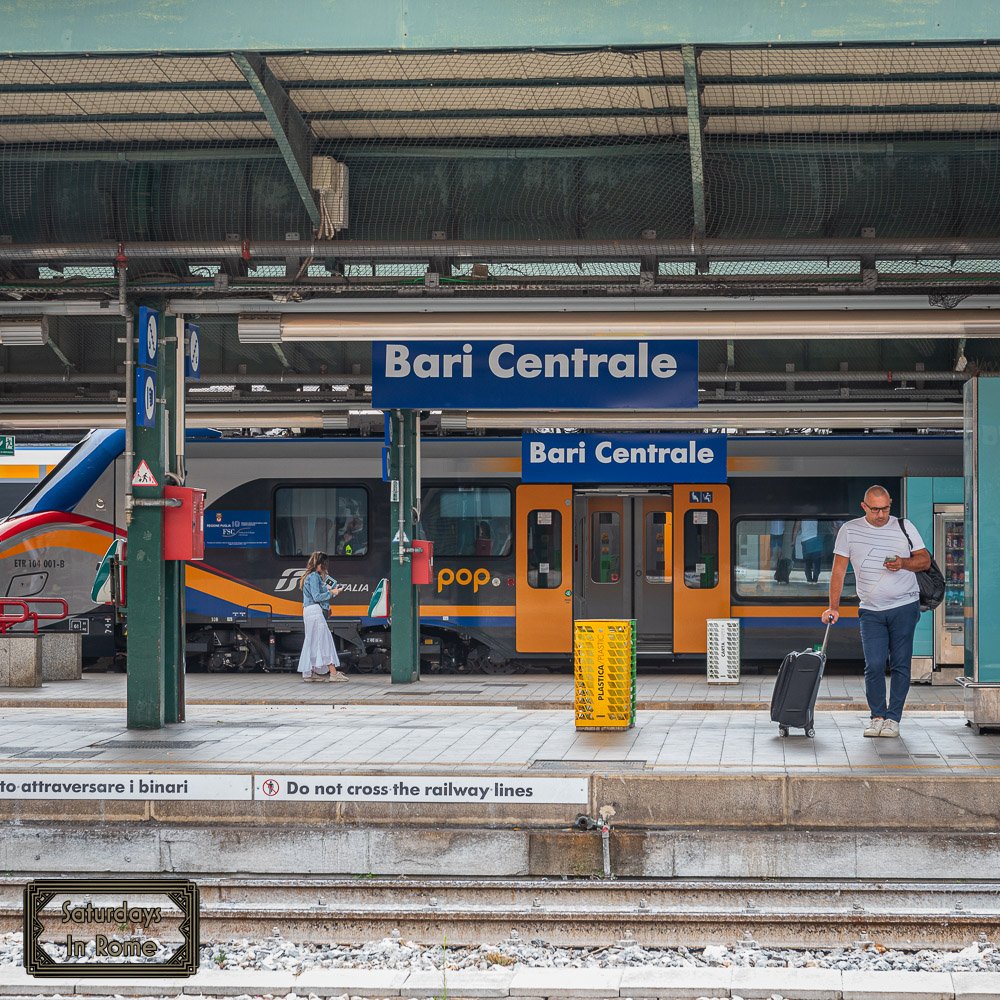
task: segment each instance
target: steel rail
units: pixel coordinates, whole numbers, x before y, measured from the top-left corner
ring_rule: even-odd
[[[397,932],[406,939],[431,944],[471,945],[508,938],[512,932],[559,946],[588,946],[618,940],[654,947],[747,941],[773,947],[835,947],[874,939],[886,946],[908,949],[963,946],[980,935],[995,937],[1000,927],[995,901],[1000,884],[995,881],[774,880],[720,879],[691,880],[401,879],[222,877],[200,877],[202,940],[269,936],[276,926],[285,938],[306,942],[363,942]],[[21,928],[23,880],[8,876],[0,881],[0,933]]]

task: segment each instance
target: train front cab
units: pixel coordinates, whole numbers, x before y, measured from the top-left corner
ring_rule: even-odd
[[[519,656],[572,653],[574,619],[636,619],[638,653],[649,656],[706,653],[707,636],[706,619],[729,617],[731,579],[729,486],[689,484],[643,488],[577,488],[561,485],[519,485],[516,495],[517,540],[516,559],[517,592],[516,645]]]

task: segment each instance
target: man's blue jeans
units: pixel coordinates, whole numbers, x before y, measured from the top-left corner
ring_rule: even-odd
[[[915,628],[920,616],[919,601],[884,611],[859,610],[860,629],[865,660],[865,675],[866,695],[872,718],[881,717],[899,722],[910,685],[912,652]],[[886,701],[885,666],[888,659],[891,668],[888,708]]]

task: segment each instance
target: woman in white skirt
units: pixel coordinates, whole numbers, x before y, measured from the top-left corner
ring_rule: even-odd
[[[305,682],[348,681],[347,676],[337,670],[339,660],[333,639],[326,620],[329,611],[331,598],[340,594],[342,588],[329,585],[327,570],[328,556],[324,552],[316,551],[311,554],[305,571],[300,579],[303,595],[304,640],[298,668]]]

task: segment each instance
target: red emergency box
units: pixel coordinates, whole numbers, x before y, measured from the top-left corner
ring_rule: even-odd
[[[411,581],[414,585],[431,584],[433,577],[433,542],[426,539],[415,539],[412,546]]]
[[[163,559],[168,560],[190,561],[204,559],[204,525],[205,491],[196,488],[166,485],[163,498],[181,500],[180,506],[168,506],[164,508],[163,537]]]

